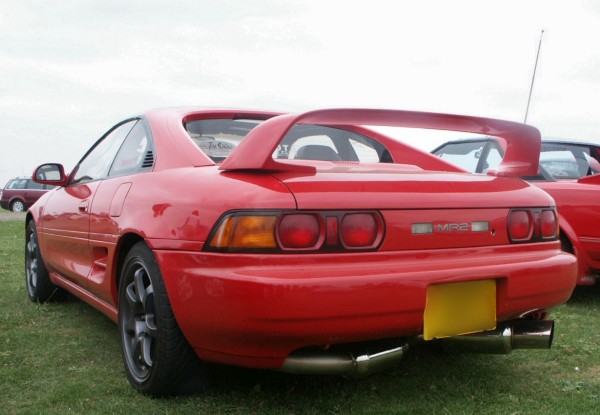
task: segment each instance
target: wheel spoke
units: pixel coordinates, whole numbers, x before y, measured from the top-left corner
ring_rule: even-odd
[[[37,261],[38,260],[33,260],[30,262],[29,271],[29,276],[30,286],[33,288],[37,287],[38,283]]]
[[[32,234],[27,244],[27,253],[29,258],[33,258],[35,254],[36,244],[35,240],[34,239]]]
[[[146,289],[144,285],[144,278],[146,273],[144,268],[141,267],[135,271],[134,276],[135,289],[137,296],[138,301],[142,304],[144,304],[146,296]]]
[[[133,337],[135,337],[136,333],[136,325],[135,318],[132,317],[125,320],[124,320],[122,324],[125,332]]]
[[[141,339],[141,358],[142,360],[148,368],[152,367],[153,363],[152,352],[153,339],[147,336],[143,336]]]
[[[126,295],[125,295],[127,302],[132,310],[136,308],[137,308],[138,304],[137,293],[136,295],[135,289],[135,285],[132,283],[126,287]]]
[[[141,341],[141,337],[137,336],[133,336],[131,340],[131,358],[138,368],[141,366],[142,362]]]
[[[37,242],[35,238],[35,235],[32,231],[29,235],[29,239],[26,245],[26,251],[27,255],[26,262],[27,277],[30,288],[34,289],[37,287],[38,279],[38,273],[37,250]]]
[[[155,322],[155,318],[154,314],[146,314],[145,317],[145,327],[146,325],[145,331],[147,335],[153,338],[155,338],[157,334],[157,327]]]

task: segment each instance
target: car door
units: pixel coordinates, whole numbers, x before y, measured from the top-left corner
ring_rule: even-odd
[[[138,174],[152,171],[155,157],[150,129],[144,120],[140,120],[133,128],[128,135],[115,158],[107,177],[102,182],[96,191],[90,211],[90,247],[93,257],[93,267],[88,279],[90,293],[112,305],[113,299],[111,292],[112,287],[109,270],[115,269],[113,262],[115,249],[123,228],[128,226],[123,222],[124,215],[131,220],[132,213],[123,212],[125,202],[130,189],[136,185],[135,179]]]
[[[100,183],[106,178],[115,156],[125,138],[135,123],[133,120],[116,126],[103,136],[82,159],[69,176],[68,184],[52,193],[46,202],[41,217],[41,227],[42,237],[40,241],[48,267],[78,285],[87,286],[87,279],[92,267],[92,256],[89,245],[90,207]]]

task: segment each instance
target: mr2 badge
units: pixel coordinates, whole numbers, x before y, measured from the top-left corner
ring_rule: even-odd
[[[464,232],[487,232],[489,229],[489,222],[485,221],[474,221],[476,222],[448,223],[416,223],[411,225],[412,234],[426,234],[441,233]]]

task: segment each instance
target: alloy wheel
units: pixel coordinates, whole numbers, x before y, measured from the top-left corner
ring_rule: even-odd
[[[154,289],[147,270],[141,261],[136,261],[128,267],[125,283],[127,284],[125,294],[126,304],[123,305],[121,317],[122,321],[121,327],[126,361],[137,381],[142,382],[148,377],[154,363],[155,346],[157,335],[157,329],[155,317]]]

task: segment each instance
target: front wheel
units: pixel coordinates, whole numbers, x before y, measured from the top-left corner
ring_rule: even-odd
[[[158,396],[176,394],[179,388],[190,375],[198,360],[191,347],[187,342],[175,320],[158,265],[152,252],[143,242],[139,242],[128,252],[122,268],[119,290],[118,321],[122,353],[126,372],[131,385],[141,393]]]
[[[25,271],[27,290],[29,298],[35,302],[45,302],[51,300],[61,300],[64,296],[65,292],[50,281],[49,274],[43,262],[38,241],[35,223],[32,219],[26,226],[25,257]]]

